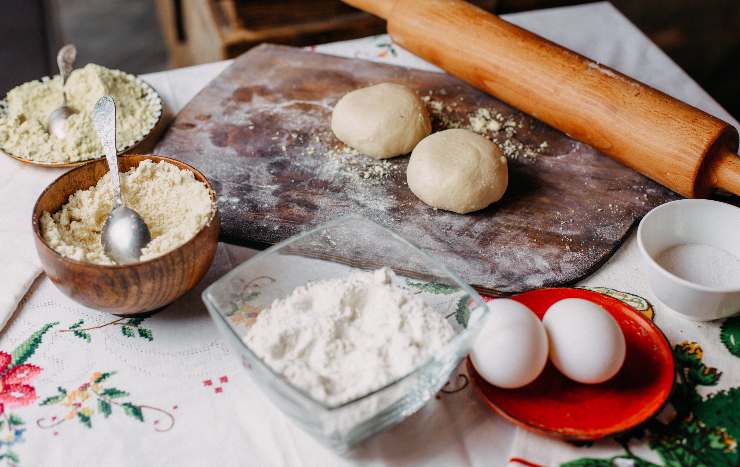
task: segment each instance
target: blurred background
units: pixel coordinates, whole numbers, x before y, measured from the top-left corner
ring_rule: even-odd
[[[1,0],[5,11],[0,17],[0,95],[21,82],[57,72],[53,57],[61,44],[71,42],[78,46],[78,63],[93,62],[137,74],[231,58],[262,42],[306,45],[365,36],[385,32],[383,22],[333,0]],[[669,55],[733,115],[740,119],[740,0],[612,0],[613,4]],[[474,0],[479,6],[498,14],[583,3],[588,2],[568,0]]]

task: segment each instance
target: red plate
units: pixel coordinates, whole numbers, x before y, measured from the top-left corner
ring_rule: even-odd
[[[615,318],[624,333],[627,349],[625,362],[620,372],[607,382],[594,385],[581,384],[566,378],[549,362],[541,375],[529,385],[516,389],[504,389],[492,386],[477,374],[469,358],[467,362],[468,371],[486,403],[501,416],[526,429],[550,436],[572,440],[595,440],[634,428],[659,412],[669,397],[674,381],[674,362],[670,344],[660,330],[646,317],[621,301],[589,290],[566,288],[535,290],[511,297],[527,306],[541,318],[550,305],[564,298],[582,298],[599,304]]]

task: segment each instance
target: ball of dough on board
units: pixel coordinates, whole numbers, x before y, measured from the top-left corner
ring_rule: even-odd
[[[418,142],[431,132],[431,122],[426,108],[415,92],[405,86],[392,83],[383,83],[353,91],[340,98],[332,113],[331,129],[339,140],[362,153],[377,159],[391,158],[411,152]]]
[[[425,203],[433,207],[463,214],[482,209],[501,198],[506,190],[508,182],[507,162],[498,147],[486,138],[468,130],[460,129],[451,129],[432,134],[421,141],[412,152],[407,170],[407,183],[412,192]]]

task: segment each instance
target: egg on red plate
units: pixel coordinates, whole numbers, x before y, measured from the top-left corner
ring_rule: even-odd
[[[526,306],[516,301],[508,299],[496,299],[488,303],[489,313],[474,343],[470,356],[472,362],[479,374],[489,383],[502,388],[517,388],[527,385],[537,378],[547,363],[548,351],[547,335],[540,319]]]
[[[625,338],[616,320],[605,310],[594,302],[578,298],[568,298],[556,302],[547,309],[542,321],[548,335],[550,360],[559,371],[569,378],[580,383],[593,384],[601,383],[610,379],[620,370],[624,361],[626,352]]]

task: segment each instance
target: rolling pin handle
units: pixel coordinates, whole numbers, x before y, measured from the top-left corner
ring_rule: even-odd
[[[708,170],[709,181],[713,187],[718,188],[723,190],[740,196],[740,156],[736,154],[728,149],[722,149],[710,163]]]
[[[384,19],[388,20],[396,0],[342,0],[347,4],[370,13]]]

